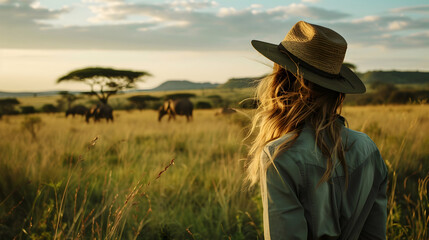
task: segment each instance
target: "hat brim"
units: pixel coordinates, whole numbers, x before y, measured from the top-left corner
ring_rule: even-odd
[[[362,93],[366,92],[366,87],[356,74],[346,66],[342,65],[339,75],[341,77],[333,79],[325,77],[318,74],[309,69],[304,66],[300,66],[299,63],[295,63],[289,56],[279,50],[277,45],[269,43],[256,40],[252,40],[251,43],[256,50],[267,58],[285,68],[289,71],[296,74],[298,69],[303,78],[309,81],[325,88],[344,93],[353,94]]]

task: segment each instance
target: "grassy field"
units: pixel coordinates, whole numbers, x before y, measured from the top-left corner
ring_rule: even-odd
[[[227,117],[215,116],[215,110],[197,110],[194,114],[194,121],[188,124],[183,117],[174,122],[157,122],[157,112],[149,110],[141,111],[115,111],[115,123],[86,124],[80,117],[66,119],[62,114],[39,114],[28,116],[4,116],[0,123],[0,239],[80,239],[262,239],[261,206],[258,188],[248,192],[243,184],[244,162],[248,146],[243,141],[249,120],[245,113]],[[378,145],[389,167],[389,210],[388,239],[428,239],[428,208],[427,190],[429,163],[429,105],[408,105],[403,106],[345,107],[344,113],[352,129],[366,132]]]

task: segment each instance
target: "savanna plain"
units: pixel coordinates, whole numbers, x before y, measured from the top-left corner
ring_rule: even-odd
[[[215,116],[216,110],[195,110],[193,121],[188,123],[182,116],[171,122],[158,122],[156,110],[114,111],[115,123],[86,123],[80,116],[65,118],[64,113],[5,116],[0,121],[0,239],[7,239],[263,239],[262,212],[258,187],[248,190],[243,179],[249,140],[244,140],[249,129],[251,109],[227,116]],[[347,106],[342,109],[350,128],[367,133],[379,147],[389,169],[388,202],[388,239],[428,239],[429,203],[427,193],[429,177],[429,104],[411,105]]]

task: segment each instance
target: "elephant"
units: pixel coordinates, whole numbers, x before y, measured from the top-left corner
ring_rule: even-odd
[[[86,116],[86,114],[89,109],[82,105],[77,105],[73,107],[72,107],[67,110],[66,109],[65,116],[68,117],[68,115],[72,115],[74,117],[76,114],[84,116],[85,114]]]
[[[188,122],[193,119],[192,118],[193,106],[192,102],[188,99],[183,99],[171,100],[172,99],[165,101],[163,105],[159,108],[159,114],[158,121],[161,121],[162,117],[167,114],[169,116],[168,120],[174,119],[175,121],[175,116],[178,115],[182,115],[186,116]]]
[[[105,118],[108,123],[110,119],[113,123],[114,120],[113,115],[113,108],[110,106],[106,104],[101,104],[103,105],[98,105],[93,107],[86,112],[86,122],[89,123],[90,118],[94,118],[94,122],[97,122],[101,120],[99,119]]]

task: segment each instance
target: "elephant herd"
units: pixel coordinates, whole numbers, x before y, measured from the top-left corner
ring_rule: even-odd
[[[104,118],[108,123],[110,119],[113,123],[114,118],[113,117],[113,108],[110,106],[106,104],[99,104],[99,105],[88,108],[82,105],[77,105],[71,108],[66,111],[65,115],[67,118],[70,114],[74,117],[76,115],[80,115],[85,116],[85,119],[88,124],[91,118],[96,122],[97,122]]]
[[[106,104],[100,104],[91,108],[88,108],[82,105],[77,105],[68,109],[65,114],[66,118],[70,115],[74,116],[79,115],[85,116],[86,123],[90,123],[91,118],[95,121],[93,122],[98,122],[102,119],[106,119],[107,122],[114,120],[113,115],[113,108]],[[188,122],[192,120],[193,106],[192,102],[188,99],[180,99],[176,100],[169,100],[165,101],[163,105],[158,109],[159,114],[158,117],[159,122],[167,114],[169,122],[171,119],[175,120],[177,115],[185,116]]]
[[[172,119],[175,120],[177,116],[185,116],[188,122],[193,119],[193,103],[188,99],[178,99],[176,100],[167,100],[159,107],[158,112],[158,120],[160,123],[164,116],[168,116],[168,122]],[[84,116],[87,123],[89,123],[92,118],[94,122],[98,122],[102,119],[106,119],[107,122],[114,120],[113,113],[113,108],[106,104],[100,104],[89,109],[82,105],[77,105],[67,110],[65,114],[66,118],[70,115],[74,116],[76,115],[80,115]],[[228,115],[238,112],[234,109],[230,108],[224,108],[218,112],[214,115]]]

